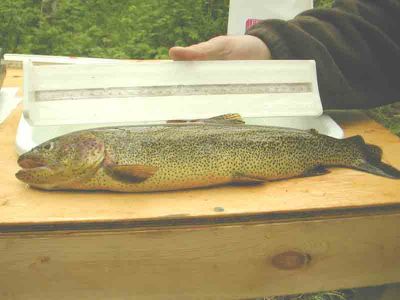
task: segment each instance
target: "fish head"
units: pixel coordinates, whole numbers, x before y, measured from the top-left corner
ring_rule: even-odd
[[[67,183],[76,182],[95,174],[104,159],[105,154],[105,150],[103,142],[90,132],[75,132],[77,133],[68,134],[45,142],[34,148],[30,151],[21,155],[18,159],[18,164],[22,169],[16,173],[16,177],[20,180],[32,186],[48,189],[63,187],[67,187]]]

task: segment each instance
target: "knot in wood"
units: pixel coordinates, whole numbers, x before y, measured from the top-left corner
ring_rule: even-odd
[[[290,250],[292,251],[288,251],[275,255],[272,259],[272,264],[275,268],[283,270],[290,270],[299,269],[305,266],[310,262],[311,258],[310,254],[303,253],[296,251]]]

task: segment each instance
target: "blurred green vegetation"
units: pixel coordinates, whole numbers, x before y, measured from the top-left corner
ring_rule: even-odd
[[[103,0],[0,0],[0,44],[7,52],[77,56],[120,58],[135,58],[146,59],[167,57],[168,49],[175,45],[187,45],[205,40],[213,36],[226,33],[229,0],[127,0],[123,1]]]
[[[390,105],[388,105],[369,110],[368,113],[370,116],[387,128],[395,134],[399,136],[400,136],[400,102],[397,102]]]
[[[171,46],[178,45],[183,46],[206,40],[212,37],[226,33],[228,16],[229,0],[127,0],[121,1],[101,0],[0,0],[0,47],[5,48],[6,52],[50,55],[81,56],[116,58],[159,59],[168,57],[168,50]],[[325,7],[330,5],[333,0],[316,0],[315,5],[319,7]]]
[[[323,8],[328,8],[332,6],[333,0],[314,0],[314,7]]]

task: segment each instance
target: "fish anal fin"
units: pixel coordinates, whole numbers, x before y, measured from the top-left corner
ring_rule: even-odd
[[[232,182],[235,184],[245,185],[250,184],[261,184],[266,182],[267,180],[263,177],[254,175],[236,174],[233,178]]]
[[[318,176],[325,175],[331,172],[323,166],[317,166],[317,167],[310,169],[306,171],[302,174],[303,177],[307,177]]]
[[[168,120],[167,123],[170,124],[178,124],[187,123],[185,124],[192,123],[203,123],[203,124],[207,123],[211,123],[218,124],[218,123],[223,124],[243,124],[245,123],[241,116],[238,114],[223,114],[225,115],[221,115],[214,117],[206,119],[178,120]]]
[[[116,179],[124,182],[135,183],[139,183],[144,181],[151,177],[156,173],[159,168],[151,166],[144,165],[137,164],[133,165],[109,165],[106,167],[108,172],[110,176]]]

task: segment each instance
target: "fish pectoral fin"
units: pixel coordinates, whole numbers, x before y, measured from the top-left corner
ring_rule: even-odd
[[[158,168],[156,167],[144,165],[112,165],[106,167],[109,174],[111,176],[118,180],[125,182],[134,183],[139,183],[144,181],[153,176],[157,172]]]
[[[317,167],[310,169],[306,171],[302,174],[303,177],[307,177],[318,176],[324,175],[330,173],[330,171],[324,167],[322,166],[317,166]]]
[[[202,119],[182,120],[168,120],[167,123],[170,124],[194,123],[207,124],[205,123],[224,124],[243,124],[245,123],[241,116],[238,114],[223,114],[225,115],[221,115],[214,117],[206,119]]]
[[[240,174],[236,174],[233,178],[232,182],[235,184],[241,184],[245,185],[248,184],[261,184],[266,182],[268,180],[260,176],[250,175]]]

